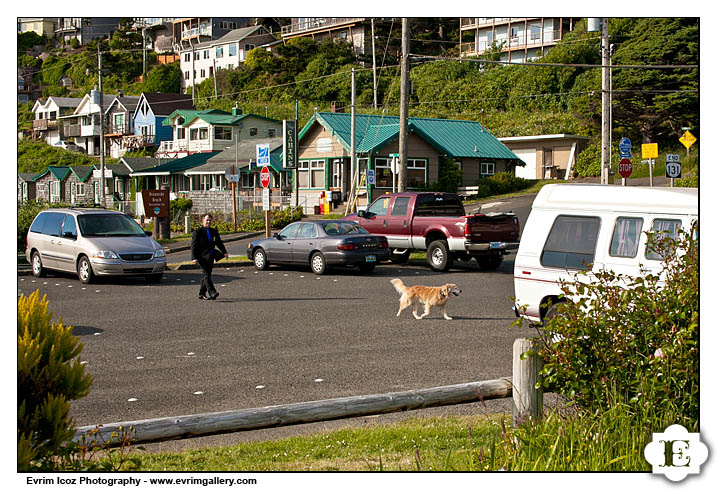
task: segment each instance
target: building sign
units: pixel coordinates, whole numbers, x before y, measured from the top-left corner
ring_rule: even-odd
[[[169,217],[169,190],[142,190],[142,198],[145,212],[145,216],[150,218],[157,217]]]
[[[266,166],[270,165],[270,145],[267,143],[263,144],[256,144],[256,151],[257,161],[256,163],[258,167]]]
[[[283,157],[284,155],[283,165],[285,169],[296,169],[298,156],[297,153],[297,145],[296,120],[283,120]]]

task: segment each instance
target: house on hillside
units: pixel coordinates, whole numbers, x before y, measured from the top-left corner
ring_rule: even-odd
[[[250,22],[250,18],[225,17],[183,17],[173,19],[172,34],[172,41],[175,53],[190,48],[194,45],[205,42],[218,39],[231,31],[248,26]]]
[[[301,37],[309,37],[319,42],[327,40],[335,41],[340,40],[348,42],[356,55],[372,54],[372,19],[375,27],[380,25],[388,27],[401,25],[401,19],[383,18],[369,18],[365,17],[353,18],[337,18],[309,17],[307,18],[292,18],[290,24],[282,27],[281,32],[282,40],[285,42],[291,39]]]
[[[252,114],[243,114],[240,109],[236,108],[230,113],[216,109],[200,110],[177,110],[164,120],[162,124],[172,128],[173,139],[161,143],[155,156],[163,158],[183,157],[199,152],[222,151],[238,140],[278,137],[282,134],[282,122],[272,119]]]
[[[105,107],[105,122],[104,135],[109,154],[112,158],[119,158],[127,152],[128,148],[123,145],[125,136],[133,135],[134,128],[132,123],[132,119],[140,99],[140,96],[125,96],[120,93],[109,105]]]
[[[180,52],[180,68],[183,75],[181,81],[181,88],[185,89],[213,77],[216,70],[226,69],[231,70],[243,63],[248,52],[255,48],[274,44],[277,40],[264,26],[253,26],[233,30],[218,39],[203,42],[189,46]]]
[[[72,139],[76,144],[84,149],[88,156],[100,156],[100,138],[101,132],[100,107],[92,99],[91,94],[86,94],[80,101],[73,113],[69,115],[59,117],[63,126],[63,132],[66,139]],[[102,107],[108,109],[117,96],[107,94],[103,94]]]
[[[34,114],[33,127],[33,139],[43,139],[48,145],[53,145],[59,141],[67,138],[64,131],[64,126],[60,118],[74,113],[82,100],[81,98],[69,98],[52,96],[44,100],[38,99],[35,103],[32,110]]]
[[[350,192],[360,184],[358,205],[372,201],[377,195],[392,191],[393,175],[391,170],[392,154],[398,154],[399,117],[357,114],[355,136],[358,171],[352,172],[350,164],[351,136],[351,114],[316,112],[299,133],[298,173],[300,201],[305,200],[308,206],[318,204],[319,196],[327,191],[336,191],[340,201],[348,199]],[[479,179],[504,171],[513,172],[515,167],[525,164],[479,122],[428,118],[409,118],[407,177],[409,190],[418,190],[437,182],[439,175],[439,161],[444,158],[453,160],[460,168],[463,174],[461,186],[475,185]],[[374,172],[374,185],[367,182],[367,169]]]
[[[177,110],[194,110],[194,105],[190,95],[154,92],[143,92],[140,96],[136,109],[132,118],[133,122],[133,128],[132,135],[123,139],[123,145],[129,150],[138,150],[145,147],[158,146],[164,141],[171,141],[173,137],[173,132],[171,127],[163,125],[161,122]]]

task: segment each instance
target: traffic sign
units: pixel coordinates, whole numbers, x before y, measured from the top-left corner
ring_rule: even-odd
[[[658,143],[651,143],[649,144],[642,144],[642,158],[647,159],[654,159],[658,157]]]
[[[269,187],[270,179],[271,174],[270,173],[269,168],[265,166],[266,167],[263,167],[260,173],[260,180],[263,188],[267,188]]]
[[[622,178],[628,178],[632,175],[633,168],[632,164],[630,160],[625,158],[620,161],[618,167],[618,171]]]
[[[375,185],[375,171],[372,169],[368,169],[367,172],[367,183],[370,185]]]
[[[270,164],[270,147],[268,143],[266,144],[256,144],[257,164],[259,166],[266,166]]]
[[[672,158],[670,161],[667,157],[678,157],[678,155],[667,155],[666,164],[666,177],[674,179],[677,178],[681,178],[681,174],[682,170],[680,160]]]
[[[697,140],[696,137],[689,132],[691,131],[686,131],[681,137],[679,140],[688,150]]]
[[[620,140],[619,145],[619,150],[621,154],[625,154],[630,155],[631,149],[631,143],[629,139],[625,137]]]

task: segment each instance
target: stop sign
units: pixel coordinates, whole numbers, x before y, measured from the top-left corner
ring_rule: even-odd
[[[632,173],[633,167],[631,161],[625,158],[620,161],[618,166],[618,170],[621,177],[625,178],[629,178]]]
[[[261,170],[260,175],[260,180],[263,188],[265,188],[269,187],[270,179],[270,172],[268,168],[269,167],[264,166]]]

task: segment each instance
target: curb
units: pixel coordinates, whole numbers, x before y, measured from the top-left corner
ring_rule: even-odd
[[[246,233],[238,235],[234,235],[225,237],[221,237],[223,242],[231,242],[244,239],[251,238],[264,234],[263,230],[262,232],[258,232]],[[165,254],[185,251],[191,249],[191,243],[180,245],[170,245],[164,248]]]

